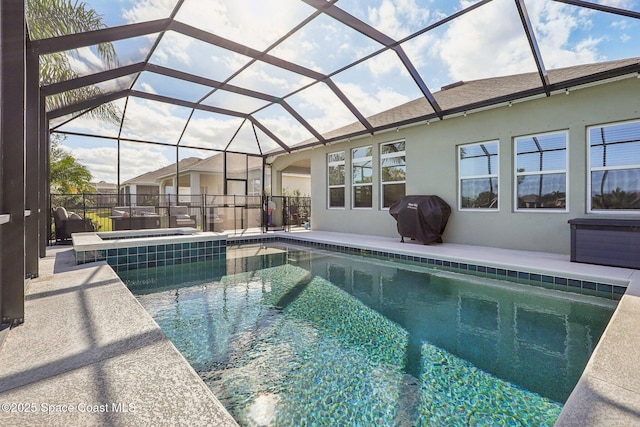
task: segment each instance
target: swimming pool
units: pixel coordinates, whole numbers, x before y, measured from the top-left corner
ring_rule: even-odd
[[[614,309],[616,301],[425,268],[420,265],[279,244],[228,248],[227,259],[119,273],[156,321],[241,425],[495,425],[552,425],[580,375]]]

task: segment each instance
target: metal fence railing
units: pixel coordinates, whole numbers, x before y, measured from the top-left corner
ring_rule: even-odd
[[[58,207],[64,207],[68,218],[81,218],[90,221],[94,229],[101,232],[129,229],[149,228],[194,227],[202,230],[238,234],[250,229],[259,229],[263,232],[277,230],[290,231],[294,229],[310,228],[311,202],[310,197],[277,196],[211,195],[205,194],[191,195],[159,194],[138,194],[133,197],[114,194],[88,193],[84,194],[51,194],[51,221],[52,239],[59,236],[55,229],[55,212]]]

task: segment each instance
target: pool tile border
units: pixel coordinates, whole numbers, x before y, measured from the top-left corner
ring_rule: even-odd
[[[325,243],[278,235],[269,235],[258,237],[228,237],[228,245],[255,244],[269,242],[279,242],[290,243],[347,253],[379,257],[422,264],[443,270],[508,281],[587,295],[599,296],[615,300],[620,300],[626,291],[626,286],[578,279],[566,276],[555,276],[542,274],[538,272],[515,270],[485,265],[460,262],[424,256],[408,255],[385,251],[367,249],[349,245]]]
[[[205,240],[187,242],[152,244],[138,246],[82,251],[75,251],[76,263],[81,264],[99,261],[106,261],[116,272],[147,268],[186,264],[193,262],[216,260],[226,258],[227,241],[223,239]]]

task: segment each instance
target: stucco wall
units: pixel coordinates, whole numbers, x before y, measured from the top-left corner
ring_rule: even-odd
[[[282,174],[282,188],[287,190],[290,193],[294,191],[294,190],[298,190],[302,196],[307,196],[311,194],[311,182],[309,176],[300,175]]]
[[[560,94],[478,112],[399,130],[297,153],[296,157],[304,155],[311,157],[312,229],[389,236],[397,236],[395,221],[386,210],[380,209],[379,144],[402,139],[406,140],[407,166],[406,194],[437,194],[452,206],[452,213],[444,237],[447,242],[567,254],[570,250],[570,229],[567,221],[572,218],[594,215],[605,217],[631,217],[618,215],[587,214],[587,155],[586,126],[640,118],[640,79],[629,78],[624,80],[588,88],[571,91],[570,95]],[[568,212],[514,212],[514,160],[513,137],[567,129],[569,133],[569,161]],[[499,188],[500,208],[494,212],[462,211],[458,209],[457,145],[491,140],[499,140],[500,163]],[[351,209],[350,162],[350,149],[373,144],[373,210]],[[346,209],[327,209],[327,152],[346,150]]]
[[[204,174],[204,173],[200,175],[200,187],[207,187],[207,194],[220,195],[224,193],[223,184],[223,179],[222,174]]]

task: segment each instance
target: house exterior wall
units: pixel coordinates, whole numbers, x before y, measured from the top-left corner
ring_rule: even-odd
[[[223,181],[223,177],[221,173],[202,173],[200,176],[200,186],[208,188],[206,193],[216,195],[222,195],[224,191]]]
[[[282,173],[282,188],[290,193],[295,190],[299,190],[301,196],[306,196],[311,194],[311,180],[309,176],[296,174],[290,174]]]
[[[478,112],[471,112],[467,115],[419,125],[362,138],[276,158],[273,163],[276,168],[290,162],[289,156],[310,156],[311,162],[312,228],[322,230],[386,236],[398,236],[395,221],[386,209],[380,209],[380,144],[398,140],[406,141],[406,195],[435,194],[444,199],[453,209],[443,238],[445,242],[566,254],[570,253],[570,229],[567,220],[579,217],[592,217],[639,218],[640,214],[587,213],[587,126],[640,119],[640,79],[628,78],[623,80],[586,88],[572,90],[569,95],[560,94]],[[552,131],[568,131],[568,166],[567,211],[557,212],[542,211],[516,212],[514,206],[514,137],[542,133]],[[499,209],[491,212],[459,210],[457,145],[499,140]],[[373,209],[351,209],[351,148],[373,145]],[[346,155],[345,208],[327,208],[327,154],[344,150]]]

